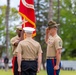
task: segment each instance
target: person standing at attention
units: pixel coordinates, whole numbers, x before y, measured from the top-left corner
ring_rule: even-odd
[[[16,30],[17,35],[11,39],[12,48],[13,56],[12,63],[13,67],[13,71],[14,75],[18,75],[18,73],[19,75],[18,70],[17,57],[15,50],[16,50],[18,44],[21,40],[22,27],[21,25],[17,25]]]
[[[37,72],[41,71],[40,70],[42,59],[42,50],[40,44],[32,38],[33,31],[35,31],[35,29],[30,27],[27,27],[23,28],[23,29],[25,33],[26,38],[18,44],[16,51],[17,52],[18,64],[18,71],[21,72],[21,75],[37,75]]]
[[[59,23],[58,25],[55,21],[51,21],[48,23],[48,27],[46,29],[46,33],[45,31],[46,36],[45,37],[45,41],[47,45],[47,52],[46,56],[47,62],[46,61],[47,65],[47,69],[46,67],[47,71],[47,74],[50,75],[59,75],[61,63],[60,64],[61,59],[61,55],[62,45],[62,39],[58,36],[57,32],[58,28]]]

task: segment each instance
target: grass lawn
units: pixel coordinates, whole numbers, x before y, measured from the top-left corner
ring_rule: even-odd
[[[7,71],[3,70],[5,69],[0,69],[0,75],[13,75],[12,70],[11,69]]]
[[[60,75],[76,75],[76,71],[65,71],[61,70]],[[39,75],[47,75],[46,71],[40,71],[41,72],[37,74]]]
[[[61,70],[60,75],[76,75],[76,71],[65,71]],[[12,70],[7,70],[9,71],[1,70],[0,68],[0,75],[13,75]],[[47,71],[42,71],[44,70],[40,71],[37,75],[47,75],[46,72]]]

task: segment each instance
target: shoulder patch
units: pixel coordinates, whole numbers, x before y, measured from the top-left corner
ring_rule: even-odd
[[[61,47],[62,46],[62,42],[60,40],[59,42],[59,46]]]

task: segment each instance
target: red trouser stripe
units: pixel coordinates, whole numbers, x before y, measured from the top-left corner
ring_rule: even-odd
[[[16,58],[15,55],[12,59],[12,68],[14,74],[14,63]]]
[[[53,67],[55,66],[54,59],[52,59]],[[56,70],[54,70],[54,75],[56,75]]]

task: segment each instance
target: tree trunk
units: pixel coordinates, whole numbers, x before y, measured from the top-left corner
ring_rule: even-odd
[[[7,2],[6,13],[5,12],[6,16],[5,19],[6,31],[6,55],[9,56],[9,51],[8,53],[9,45],[9,28],[8,30],[9,26],[9,17],[10,5],[10,0],[7,0]]]
[[[53,19],[53,0],[49,0],[49,9],[48,18],[48,22]]]
[[[60,21],[60,0],[58,0],[58,13],[57,22],[59,25]],[[58,34],[60,34],[60,31],[58,26]]]
[[[58,14],[57,23],[59,23],[60,13],[60,0],[58,0]]]

